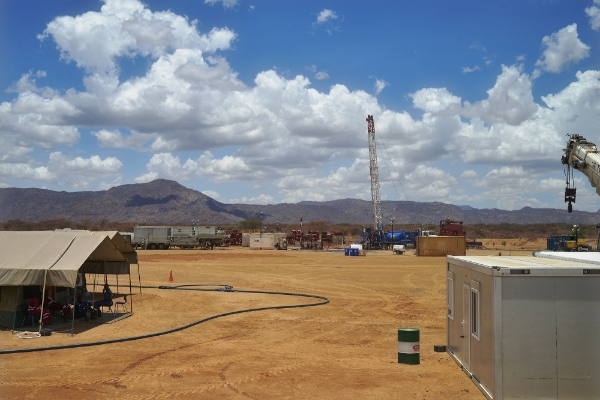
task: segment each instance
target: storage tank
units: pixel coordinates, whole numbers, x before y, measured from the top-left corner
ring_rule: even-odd
[[[392,241],[392,233],[394,242],[398,242],[403,240],[407,238],[407,232],[403,231],[393,231],[395,232],[390,232],[386,234],[386,241],[391,243]]]

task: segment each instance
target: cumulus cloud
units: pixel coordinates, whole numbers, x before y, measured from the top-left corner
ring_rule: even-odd
[[[586,14],[589,16],[590,20],[590,25],[593,30],[600,30],[600,0],[594,0],[593,5],[585,9]]]
[[[320,80],[330,79],[329,78],[329,76],[327,72],[320,71],[315,74],[315,79]]]
[[[319,14],[317,18],[317,24],[321,24],[333,19],[337,19],[338,18],[337,14],[333,11],[329,9],[323,9]]]
[[[460,177],[469,179],[471,178],[475,178],[479,177],[479,175],[476,171],[472,170],[468,170],[461,173]]]
[[[531,77],[524,73],[521,65],[502,66],[495,83],[480,100],[469,103],[444,87],[420,89],[409,95],[420,116],[384,108],[375,97],[388,83],[377,79],[374,91],[354,90],[335,82],[325,92],[314,89],[306,76],[287,76],[272,69],[259,72],[252,83],[243,83],[224,55],[236,36],[228,28],[216,28],[203,33],[196,22],[169,12],[154,12],[138,1],[107,1],[99,12],[57,18],[47,26],[43,37],[54,40],[65,62],[73,62],[84,72],[83,89],[59,91],[43,86],[44,72],[28,72],[10,87],[16,98],[0,104],[0,182],[8,186],[19,180],[62,184],[72,187],[87,187],[99,181],[96,187],[106,188],[119,183],[125,158],[91,156],[77,157],[68,155],[80,140],[79,126],[89,129],[99,147],[148,151],[146,170],[137,173],[136,182],[146,182],[156,178],[209,181],[215,183],[256,182],[256,196],[228,196],[244,202],[275,202],[266,188],[277,190],[278,201],[325,200],[351,197],[370,200],[369,165],[365,116],[374,114],[377,130],[381,187],[385,198],[390,196],[393,180],[401,181],[410,200],[447,201],[463,197],[464,188],[451,173],[444,172],[439,165],[449,165],[480,194],[470,196],[475,201],[497,201],[506,206],[528,201],[532,193],[555,193],[557,183],[547,174],[555,170],[567,131],[593,137],[600,109],[600,71],[577,72],[575,81],[561,91],[544,95],[540,104],[534,102]],[[124,78],[117,66],[122,58],[144,57],[150,66],[139,76]],[[119,33],[115,43],[105,38],[94,55],[91,50],[107,28]],[[318,77],[319,69],[311,64],[306,75]],[[40,149],[50,155],[48,161],[39,160]],[[533,192],[522,192],[509,186],[522,185]],[[336,19],[328,17],[324,24]]]
[[[214,28],[207,34],[200,34],[197,30],[197,21],[190,21],[185,17],[177,15],[169,11],[153,13],[137,0],[106,0],[100,12],[88,12],[75,17],[61,16],[49,23],[43,33],[38,36],[41,41],[52,36],[61,54],[61,58],[67,61],[73,61],[79,66],[96,73],[112,73],[116,71],[115,58],[122,57],[149,56],[156,59],[178,48],[188,48],[210,53],[229,48],[236,35],[233,31],[226,28]],[[233,2],[230,0],[223,0],[224,5]]]
[[[388,83],[386,81],[378,79],[376,79],[374,84],[376,95],[380,94],[383,89],[388,86]]]
[[[590,48],[578,39],[577,24],[572,24],[550,35],[543,37],[542,42],[545,48],[541,58],[537,61],[535,65],[542,70],[549,72],[556,73],[562,72],[568,65],[577,63],[583,59],[588,57]],[[539,75],[539,72],[535,72],[536,76]]]
[[[410,95],[413,99],[413,103],[415,107],[426,112],[440,112],[450,108],[460,107],[461,103],[461,99],[458,97],[453,95],[445,88],[425,88],[427,89],[422,89]]]
[[[99,178],[117,175],[123,163],[115,157],[108,157],[102,160],[97,154],[89,158],[77,157],[73,158],[60,152],[54,152],[49,155],[49,160],[46,166],[34,167],[26,163],[0,163],[0,178],[5,177],[22,180],[60,184],[64,184],[76,188],[82,189],[86,188],[94,181]]]
[[[488,123],[505,123],[511,125],[518,125],[531,117],[536,111],[538,107],[534,101],[531,89],[532,84],[528,75],[522,72],[522,66],[513,66],[507,67],[502,64],[502,73],[497,79],[493,88],[488,90],[488,99],[472,104],[465,101],[463,115],[472,118],[479,118]]]

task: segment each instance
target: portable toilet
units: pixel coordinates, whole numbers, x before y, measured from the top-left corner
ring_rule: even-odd
[[[488,399],[538,398],[551,399],[600,399],[600,341],[597,336],[600,331],[600,254],[542,252],[533,257],[464,256],[447,256],[447,351]]]

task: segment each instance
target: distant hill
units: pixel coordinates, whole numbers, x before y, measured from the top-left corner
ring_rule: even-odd
[[[189,189],[174,181],[159,179],[148,183],[121,185],[105,191],[69,192],[59,192],[41,189],[0,188],[0,221],[19,220],[34,222],[62,218],[74,221],[89,219],[96,221],[104,219],[113,222],[192,224],[220,224],[235,223],[243,219],[259,218],[262,211],[265,223],[297,223],[302,215],[304,221],[329,221],[333,223],[373,224],[371,201],[345,199],[322,202],[303,201],[295,204],[286,203],[270,205],[229,204],[221,203],[195,190]],[[388,226],[390,217],[395,217],[395,224],[436,224],[447,218],[461,220],[468,224],[484,223],[491,224],[507,223],[528,224],[557,222],[591,224],[600,223],[600,213],[574,211],[571,215],[564,209],[535,209],[528,207],[514,211],[494,209],[477,209],[464,205],[458,206],[437,202],[382,201],[383,222]]]

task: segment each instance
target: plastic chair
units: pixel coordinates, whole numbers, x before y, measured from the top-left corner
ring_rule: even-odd
[[[35,327],[35,324],[36,316],[28,314],[28,305],[26,304],[22,304],[22,312],[24,316],[23,320],[22,321],[22,325],[20,326],[25,326],[26,322],[28,323],[30,319],[32,327]]]
[[[114,308],[113,315],[116,315],[119,305],[121,306],[123,312],[125,313],[129,312],[127,310],[127,295],[125,295],[123,299],[123,301],[119,301],[115,302],[115,306]]]

